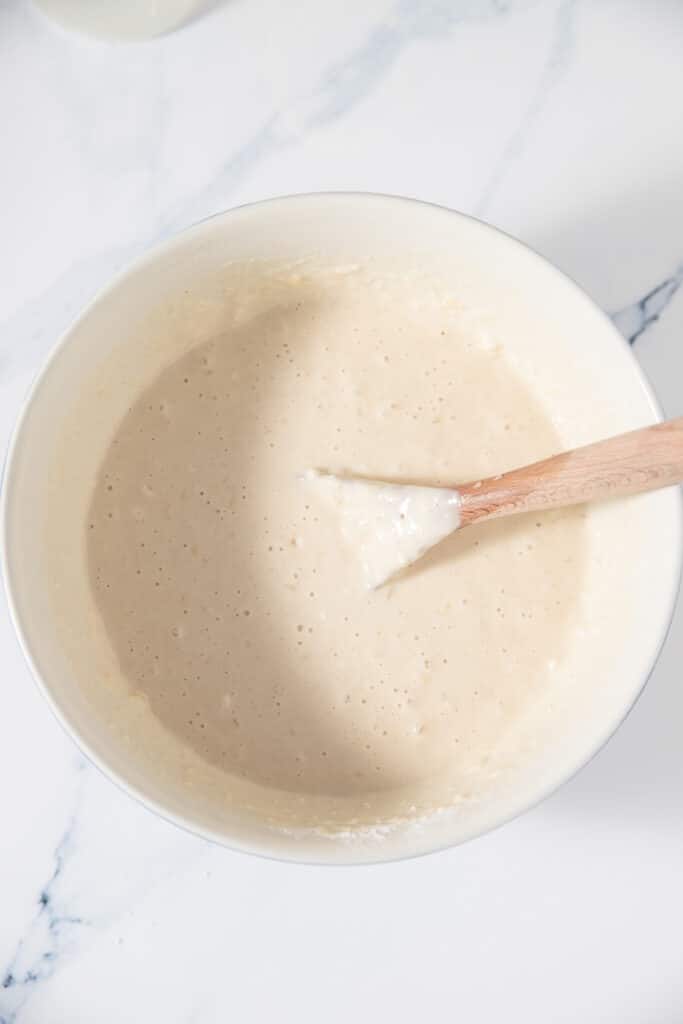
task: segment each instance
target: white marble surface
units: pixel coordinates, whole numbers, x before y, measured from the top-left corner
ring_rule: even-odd
[[[477,213],[528,241],[579,280],[629,335],[669,414],[683,414],[683,37],[683,5],[677,0],[381,0],[236,0],[208,3],[204,17],[172,36],[144,44],[108,46],[61,33],[20,0],[0,0],[0,441],[4,442],[27,386],[44,354],[85,300],[134,254],[163,235],[220,208],[273,194],[321,189],[367,189],[422,197]],[[575,780],[523,819],[465,847],[417,861],[383,867],[338,869],[285,866],[230,853],[177,831],[130,801],[80,758],[33,687],[2,605],[0,612],[0,1021],[4,1024],[215,1024],[271,1021],[438,1021],[613,1024],[679,1024],[683,1017],[683,688],[683,616],[680,612],[645,696],[613,741]]]

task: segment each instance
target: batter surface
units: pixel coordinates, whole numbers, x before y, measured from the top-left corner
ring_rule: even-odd
[[[452,486],[550,455],[562,447],[541,401],[517,374],[503,344],[493,344],[457,306],[435,292],[409,302],[404,283],[350,268],[346,271],[244,272],[239,299],[243,312],[237,325],[166,366],[117,427],[96,483],[87,524],[88,562],[95,602],[132,693],[144,694],[153,713],[178,739],[227,773],[293,793],[351,797],[442,782],[463,791],[512,736],[518,718],[539,698],[573,637],[584,559],[584,512],[575,510],[494,522],[452,535],[399,578],[377,591],[365,589],[356,558],[341,539],[335,514],[301,485],[300,476],[309,466],[393,480]]]

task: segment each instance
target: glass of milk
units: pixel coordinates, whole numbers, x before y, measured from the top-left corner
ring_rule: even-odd
[[[46,15],[67,28],[105,39],[142,40],[162,34],[178,27],[208,6],[206,0],[35,0],[36,5]]]

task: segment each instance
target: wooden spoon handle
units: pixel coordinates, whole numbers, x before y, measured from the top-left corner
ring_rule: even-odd
[[[461,525],[526,511],[538,511],[657,489],[683,481],[683,416],[676,419],[621,435],[561,454],[498,476],[457,487],[462,499]]]

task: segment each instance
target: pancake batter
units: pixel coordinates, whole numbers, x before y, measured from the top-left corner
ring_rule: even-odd
[[[428,785],[466,792],[510,736],[518,716],[537,700],[572,637],[584,556],[584,512],[573,510],[486,524],[452,535],[396,580],[375,591],[364,587],[357,562],[339,535],[337,516],[301,485],[301,473],[313,465],[338,473],[452,486],[548,456],[562,447],[542,403],[519,378],[502,345],[492,344],[454,304],[437,297],[409,303],[403,282],[352,269],[342,273],[322,270],[249,273],[239,299],[245,311],[238,325],[172,362],[133,404],[113,437],[94,490],[87,526],[88,560],[95,602],[132,693],[144,696],[153,714],[184,744],[227,774],[294,794],[354,798],[384,791],[409,792]]]

